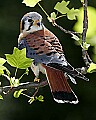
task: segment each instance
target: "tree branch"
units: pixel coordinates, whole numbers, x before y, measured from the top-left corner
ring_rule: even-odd
[[[84,10],[84,14],[83,27],[82,40],[82,47],[83,45],[86,41],[86,35],[88,27],[88,20],[87,11],[87,7],[88,1],[86,0],[84,0],[83,6]],[[88,69],[90,65],[90,64],[92,61],[89,56],[87,52],[83,47],[82,50],[82,56],[85,63],[87,67]]]
[[[67,33],[73,36],[73,34],[79,37],[83,34],[77,32],[71,31],[65,29],[59,25],[53,20],[53,22],[52,22],[54,26],[58,27],[59,29],[65,33]]]
[[[84,5],[83,3],[84,10],[84,14],[83,27],[82,40],[82,45],[84,41],[85,43],[86,41],[86,35],[88,27],[88,22],[87,9],[87,4],[88,4],[87,0],[84,0]]]
[[[48,85],[47,79],[46,81],[43,81],[39,83],[29,82],[23,83],[19,83],[21,84],[17,87],[12,87],[11,89],[11,86],[8,86],[0,87],[0,94],[3,93],[8,93],[8,91],[14,91],[22,89],[36,88],[38,88],[43,87],[47,85]]]

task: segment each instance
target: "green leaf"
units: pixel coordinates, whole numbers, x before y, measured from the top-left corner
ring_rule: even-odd
[[[50,22],[54,22],[52,21],[56,19],[56,15],[55,12],[52,12],[51,15],[51,17],[47,17],[47,18],[49,21]]]
[[[84,0],[79,0],[83,3],[84,3]]]
[[[15,77],[11,77],[10,82],[10,83],[12,87],[16,87],[19,86],[19,79],[15,79]]]
[[[95,63],[91,63],[90,66],[87,71],[89,73],[96,72],[96,64]]]
[[[88,49],[90,46],[91,45],[85,42],[83,43],[83,47],[85,50],[89,50]]]
[[[10,73],[8,69],[4,66],[3,65],[6,61],[4,58],[0,58],[0,75],[4,74],[4,71],[5,69],[8,74]]]
[[[4,74],[4,70],[5,70],[4,66],[0,66],[0,75]]]
[[[25,69],[29,67],[30,67],[31,64],[33,60],[29,58],[26,58],[26,48],[25,48],[21,50],[19,50],[19,49],[15,47],[13,51],[13,52],[12,56],[11,54],[6,54],[6,58],[8,63],[12,66],[20,69]]]
[[[40,102],[44,102],[44,97],[41,95],[38,96],[40,97],[36,97],[36,100],[39,100]]]
[[[88,27],[87,34],[87,38],[92,38],[90,37],[96,36],[96,9],[93,7],[88,6],[87,8],[88,10],[87,14],[88,12]],[[77,20],[78,19],[74,27],[74,30],[78,32],[82,33],[83,29],[83,22],[82,22],[84,18],[83,19],[84,14],[83,11],[84,13],[83,7],[79,9],[79,16],[77,16]],[[95,39],[95,41],[96,41],[96,40]],[[91,44],[91,41],[90,42]]]
[[[66,14],[69,10],[70,9],[66,6],[68,5],[70,1],[65,2],[67,1],[65,1],[60,2],[62,3],[58,2],[57,3],[54,8],[56,10],[62,14]]]
[[[1,94],[0,96],[0,100],[3,100],[3,98]]]
[[[0,65],[3,65],[6,61],[4,58],[0,58]]]
[[[30,74],[29,73],[29,69],[27,68],[25,72],[26,75]]]
[[[77,9],[72,8],[72,9],[68,11],[67,16],[67,18],[71,20],[75,20],[77,18],[75,17],[79,15],[79,10]]]
[[[51,15],[51,19],[55,20],[56,19],[56,15],[55,12],[52,12]]]
[[[23,0],[22,4],[23,3],[27,5],[25,6],[33,7],[40,1],[42,0]]]
[[[73,34],[72,33],[72,38],[76,40],[77,41],[81,40],[80,39],[79,37]]]
[[[15,98],[19,98],[19,97],[24,90],[25,92],[25,89],[20,89],[19,91],[15,91],[13,95]]]
[[[0,75],[4,74],[4,69],[6,71],[9,76],[10,72],[5,66],[1,65],[0,66]]]

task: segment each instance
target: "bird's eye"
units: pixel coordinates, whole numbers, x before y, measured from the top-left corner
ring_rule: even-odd
[[[28,19],[28,22],[32,22],[32,19]]]

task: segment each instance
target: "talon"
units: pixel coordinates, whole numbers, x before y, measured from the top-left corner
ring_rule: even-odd
[[[36,77],[35,76],[34,82],[39,82],[41,80],[39,79]]]

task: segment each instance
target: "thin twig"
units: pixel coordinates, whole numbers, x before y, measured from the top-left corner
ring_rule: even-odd
[[[20,89],[40,88],[40,87],[44,87],[44,86],[48,85],[47,79],[46,81],[43,81],[39,83],[34,83],[34,82],[26,82],[26,83],[20,83],[20,85],[18,87],[13,87],[11,88],[11,86],[4,86],[4,87],[0,87],[0,95],[1,93],[4,93],[4,92],[7,93],[10,90],[10,91],[20,90]],[[11,89],[11,90],[10,89]]]
[[[78,36],[79,38],[82,34],[77,32],[71,31],[65,29],[59,25],[54,21],[53,20],[53,25],[59,28],[59,29],[65,33],[67,33],[73,36],[73,34]]]
[[[86,35],[88,27],[88,22],[87,9],[87,4],[88,4],[87,0],[84,0],[83,9],[84,7],[84,14],[83,27],[82,40],[82,45],[85,41],[86,43]]]
[[[1,75],[6,78],[7,78],[8,81],[10,81],[10,77],[8,75],[4,74]]]
[[[32,97],[35,97],[39,90],[39,88],[36,88],[36,90]]]
[[[82,40],[82,47],[83,45],[86,41],[86,35],[88,27],[88,20],[87,11],[87,7],[88,1],[86,0],[84,0],[83,6],[84,8],[84,14],[83,27]],[[85,63],[87,67],[87,69],[90,65],[90,64],[92,61],[87,52],[83,47],[82,49],[82,56]]]

